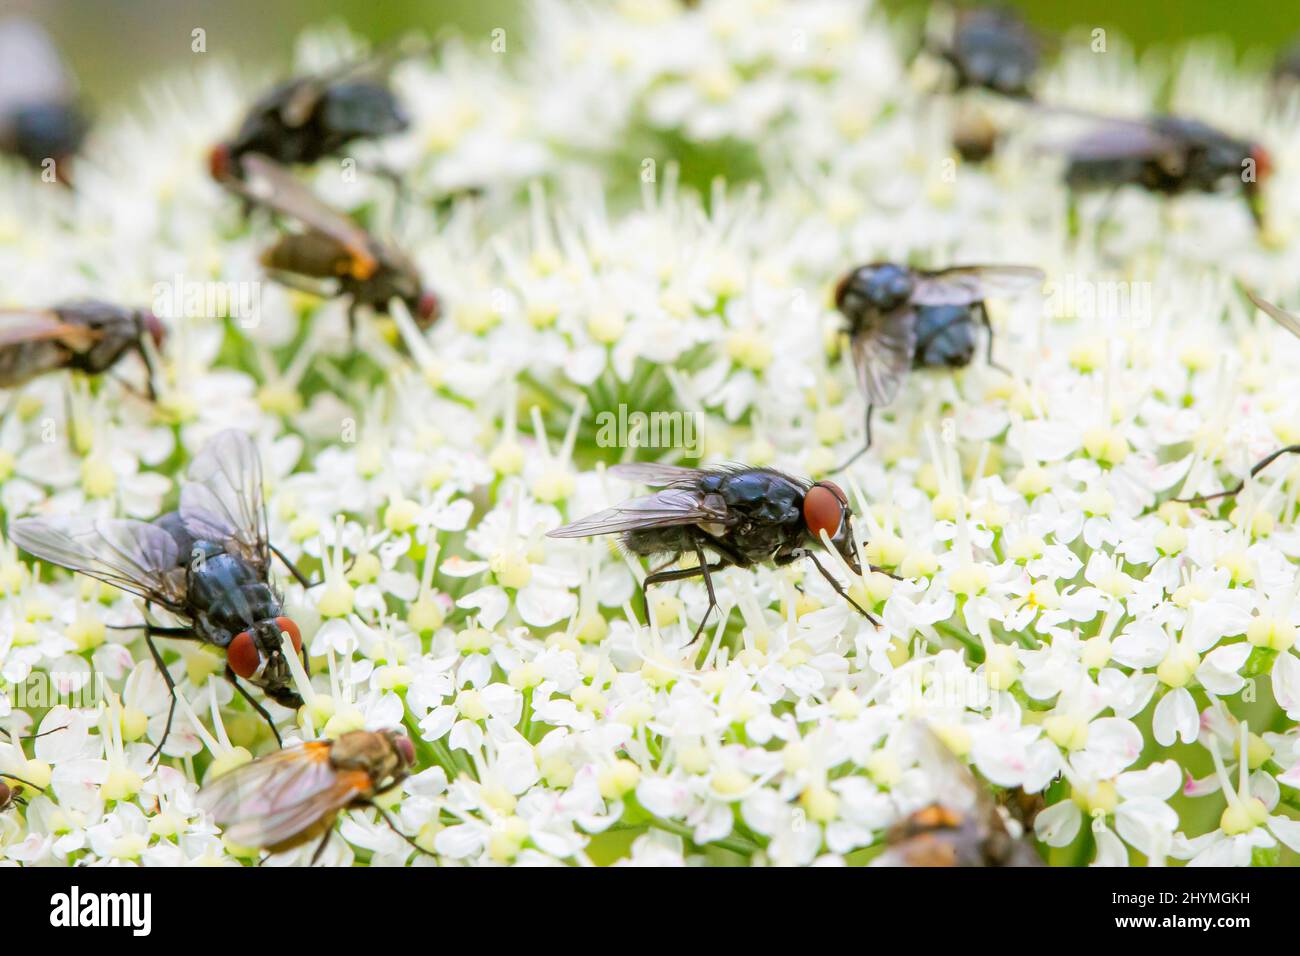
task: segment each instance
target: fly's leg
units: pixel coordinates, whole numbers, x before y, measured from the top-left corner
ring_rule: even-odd
[[[692,644],[697,640],[704,629],[711,614],[718,606],[709,566],[706,562],[706,557],[697,536],[693,536],[694,549],[699,565],[703,572],[703,576],[709,598],[709,605],[692,638]]]
[[[430,852],[419,845],[416,840],[403,832],[387,812],[376,804],[372,802],[369,804],[374,807],[378,813],[380,818],[384,821],[389,828],[418,852],[431,858],[436,859],[436,854]]]
[[[868,404],[865,413],[865,444],[847,460],[835,468],[831,470],[830,474],[841,472],[847,468],[870,449],[872,442],[872,431],[871,427],[874,405]]]
[[[313,854],[308,866],[315,866],[319,860],[323,853],[325,848],[333,834],[333,825],[325,828],[325,833]]]
[[[847,592],[838,581],[821,563],[812,551],[804,551],[802,556],[809,558],[822,576],[838,594],[870,621],[874,625],[879,627],[881,622],[855,601]]]
[[[174,682],[153,639],[154,635],[165,636],[193,636],[193,632],[183,628],[155,628],[149,624],[145,624],[145,641],[157,667],[169,691],[170,701],[164,732],[161,739],[149,757],[149,763],[158,758],[165,743],[169,736],[177,703],[177,695]],[[169,631],[182,631],[182,634],[168,634]]]
[[[659,565],[650,569],[648,575],[656,574],[669,567],[681,558],[681,552],[678,552],[666,561]]]
[[[274,555],[279,558],[294,577],[305,589],[309,590],[324,583],[325,578],[315,581],[309,581],[305,575],[276,546],[268,542],[268,547]],[[344,571],[350,571],[356,562],[355,554],[345,566]]]
[[[283,742],[280,734],[272,718],[266,710],[239,681],[230,666],[227,664],[224,675],[227,679],[256,712],[266,721],[277,741],[277,745],[283,749]]]
[[[1270,454],[1251,468],[1249,477],[1254,478],[1277,459],[1285,454],[1300,453],[1300,445],[1289,445]],[[1172,499],[1182,503],[1198,503],[1215,499],[1234,496],[1240,492],[1245,486],[1244,480],[1233,487],[1213,494],[1188,497],[1189,498]]]
[[[273,554],[280,559],[293,576],[305,589],[309,589],[320,584],[324,580],[313,583],[309,581],[306,577],[287,556],[274,545],[268,542],[268,547]]]
[[[676,580],[683,580],[695,577],[704,577],[710,596],[710,607],[695,634],[697,638],[708,616],[717,605],[710,576],[712,572],[719,571],[730,565],[726,562],[720,561],[710,565],[703,562],[703,553],[696,542],[696,550],[701,560],[700,564],[694,567],[669,571],[662,571],[647,575],[642,583],[643,601],[647,623],[650,619],[648,600],[648,586]]]
[[[978,310],[980,321],[988,332],[988,340],[986,350],[987,363],[991,367],[1009,376],[1013,375],[1008,368],[995,361],[993,353],[994,337],[994,332],[985,303],[981,301],[972,308]]]

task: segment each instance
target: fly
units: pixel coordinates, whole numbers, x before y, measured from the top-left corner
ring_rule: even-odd
[[[185,621],[181,626],[158,626],[146,614],[144,639],[172,697],[164,732],[150,759],[158,756],[169,734],[176,707],[176,689],[153,638],[160,637],[196,641],[222,649],[227,657],[224,675],[281,739],[273,719],[240,681],[254,685],[280,705],[296,710],[304,704],[293,684],[289,663],[282,651],[281,635],[286,633],[307,668],[298,625],[285,615],[282,599],[269,578],[272,553],[281,558],[304,587],[309,583],[268,540],[260,458],[251,437],[233,428],[216,434],[192,460],[177,509],[150,522],[73,516],[16,519],[9,526],[9,538],[37,558],[121,588]]]
[[[892,263],[874,263],[856,268],[841,280],[835,292],[835,304],[846,320],[852,359],[866,403],[864,446],[835,470],[842,470],[871,448],[871,418],[875,408],[892,403],[913,368],[932,367],[960,368],[972,361],[978,324],[984,326],[988,334],[987,357],[993,366],[993,335],[984,300],[995,295],[1016,295],[1042,285],[1044,273],[1036,268],[1024,266],[964,266],[934,271],[920,270]]]
[[[653,463],[624,463],[609,468],[610,475],[663,490],[627,501],[549,532],[549,537],[572,538],[618,533],[628,551],[641,556],[670,555],[670,559],[643,579],[642,590],[648,619],[648,588],[655,584],[695,577],[703,577],[710,603],[694,634],[697,639],[718,604],[711,575],[728,567],[748,568],[760,564],[784,566],[807,557],[839,595],[878,627],[879,622],[847,594],[846,590],[818,559],[814,546],[824,546],[823,535],[854,574],[862,574],[852,530],[852,514],[846,494],[831,481],[809,482],[771,469],[746,467],[697,469]],[[686,553],[697,557],[696,567],[663,570]],[[716,560],[710,564],[706,552],[711,552]]]

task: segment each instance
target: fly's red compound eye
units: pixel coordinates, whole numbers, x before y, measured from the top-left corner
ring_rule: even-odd
[[[219,182],[230,177],[232,173],[232,159],[229,147],[223,143],[213,147],[208,155],[209,172],[212,178]]]
[[[830,537],[834,538],[839,530],[843,519],[844,503],[841,497],[843,492],[833,486],[828,487],[826,483],[820,483],[809,489],[804,498],[803,509],[805,524],[814,538],[820,539],[821,530],[825,530]]]
[[[296,652],[301,652],[302,646],[302,641],[299,628],[290,618],[284,617],[279,617],[275,619],[277,627],[280,631],[288,633]]]
[[[12,792],[10,788],[7,784],[0,782],[0,809],[4,808],[9,802],[12,796]]]
[[[260,666],[261,662],[261,657],[250,631],[237,634],[227,647],[227,657],[229,665],[237,676],[248,679],[254,675]]]
[[[397,734],[394,739],[394,744],[405,764],[410,765],[414,765],[415,761],[415,753],[413,743],[407,734]]]
[[[848,499],[846,493],[836,484],[828,480],[824,480],[817,483],[819,486],[824,487],[832,491],[842,504],[848,506]]]
[[[1273,172],[1273,164],[1270,153],[1263,146],[1256,145],[1251,148],[1250,157],[1255,163],[1256,180],[1261,183]]]

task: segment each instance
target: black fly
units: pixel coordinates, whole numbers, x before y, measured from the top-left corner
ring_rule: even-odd
[[[838,554],[855,574],[862,574],[853,539],[852,514],[845,493],[831,481],[811,482],[763,468],[694,469],[653,463],[627,463],[613,466],[608,472],[616,477],[663,489],[653,494],[635,498],[547,533],[550,537],[573,538],[619,533],[627,550],[640,556],[671,555],[670,559],[644,578],[642,589],[648,617],[648,587],[654,584],[702,576],[709,596],[709,606],[694,635],[698,638],[717,603],[711,574],[728,567],[748,568],[758,564],[786,565],[808,557],[833,589],[874,624],[879,623],[851,597],[817,557],[813,545],[821,545],[824,530]],[[689,568],[662,570],[685,554],[693,554],[699,564]],[[717,557],[710,564],[706,551]]]
[[[289,663],[282,651],[281,633],[287,634],[301,655],[301,636],[297,625],[284,614],[282,599],[269,578],[272,552],[281,558],[305,587],[308,582],[268,541],[260,459],[252,439],[235,429],[217,433],[191,462],[178,509],[152,521],[74,517],[26,518],[10,522],[9,538],[41,560],[79,572],[139,596],[185,622],[182,626],[157,626],[146,616],[145,641],[172,696],[165,731],[152,756],[160,753],[170,731],[176,705],[176,690],[153,637],[196,640],[225,650],[227,660],[225,676],[280,737],[270,716],[238,679],[247,680],[283,706],[296,709],[304,704],[293,684]]]
[[[160,350],[166,334],[161,323],[149,310],[129,309],[98,301],[79,301],[54,306],[47,309],[0,309],[0,387],[14,388],[44,373],[66,368],[89,374],[104,373],[132,350],[140,356],[148,372],[149,397],[154,397],[154,372],[143,343],[147,334]]]
[[[874,408],[892,403],[911,369],[925,367],[962,367],[969,363],[974,355],[977,322],[988,330],[988,361],[993,365],[991,325],[983,300],[996,295],[1021,293],[1042,284],[1045,275],[1039,268],[1019,266],[962,266],[933,272],[890,263],[874,263],[856,268],[841,280],[835,292],[835,305],[846,319],[852,357],[861,389],[867,401],[865,446],[835,470],[842,470],[868,450],[871,444],[871,420]]]
[[[393,298],[401,299],[420,328],[427,328],[441,313],[438,295],[426,289],[413,262],[401,250],[374,237],[352,219],[326,204],[280,165],[259,155],[246,155],[241,162],[242,176],[226,181],[225,186],[251,203],[303,225],[303,231],[286,233],[262,255],[262,262],[274,279],[290,287],[322,296],[347,296],[349,325],[355,333],[357,309],[363,305],[385,315]]]
[[[1040,63],[1042,43],[1021,16],[1012,9],[1003,6],[958,10],[951,38],[934,50],[954,69],[956,89],[981,88],[1013,98],[1030,98],[1030,86]]]
[[[38,25],[26,19],[12,18],[0,24],[0,150],[18,156],[30,165],[38,168],[52,160],[58,181],[68,182],[68,161],[79,150],[89,125],[77,102],[74,85],[49,37]]]
[[[252,105],[233,138],[214,147],[209,158],[211,176],[220,181],[243,176],[242,159],[249,154],[259,154],[284,165],[311,164],[325,157],[336,156],[350,143],[392,135],[408,129],[409,119],[392,91],[388,88],[386,73],[396,57],[392,55],[347,63],[326,72],[292,78],[269,90]]]
[[[1172,115],[1158,115],[1143,119],[1090,117],[1093,126],[1087,133],[1063,145],[1067,161],[1065,182],[1073,192],[1110,189],[1133,184],[1153,193],[1170,196],[1193,192],[1212,193],[1229,183],[1238,184],[1257,227],[1264,223],[1260,188],[1272,171],[1272,160],[1266,149],[1258,143],[1232,137],[1198,120]]]

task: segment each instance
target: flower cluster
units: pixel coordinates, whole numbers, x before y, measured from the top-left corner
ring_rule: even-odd
[[[303,174],[315,189],[403,247],[443,302],[443,318],[422,332],[399,306],[349,332],[345,305],[268,283],[257,260],[274,231],[208,179],[203,151],[233,126],[258,85],[220,65],[156,83],[129,113],[97,127],[69,192],[16,169],[0,169],[0,262],[10,306],[90,295],[145,307],[184,284],[257,289],[256,315],[171,308],[153,402],[131,360],[99,379],[49,374],[5,395],[0,421],[0,506],[5,516],[81,514],[151,519],[174,507],[185,467],[212,434],[234,426],[253,436],[262,456],[271,540],[316,586],[273,571],[309,655],[298,712],[265,702],[290,745],[360,729],[406,728],[415,743],[416,771],[378,801],[410,843],[368,806],[348,811],[319,859],[328,864],[861,864],[879,855],[894,824],[950,792],[910,730],[923,723],[990,794],[1036,802],[1036,814],[1003,818],[1052,864],[1277,864],[1300,853],[1300,536],[1295,529],[1300,471],[1284,457],[1231,498],[1179,503],[1236,482],[1266,453],[1300,440],[1300,400],[1288,377],[1300,347],[1238,294],[1239,280],[1284,303],[1297,299],[1300,107],[1210,49],[1193,48],[1160,76],[1121,45],[1068,41],[1043,76],[1043,98],[1083,108],[1150,110],[1168,82],[1174,106],[1264,141],[1277,159],[1261,235],[1241,203],[1220,195],[1070,198],[1033,112],[984,102],[1005,133],[990,162],[963,163],[950,144],[955,106],[935,88],[938,69],[866,4],[852,0],[538,5],[535,23],[459,40],[396,66],[392,83],[412,118],[406,133],[358,148],[355,176],[328,160]],[[0,811],[0,859],[18,864],[249,864],[260,852],[228,841],[196,800],[202,782],[276,748],[268,726],[222,677],[225,656],[196,642],[157,639],[179,706],[158,760],[172,698],[139,629],[145,609],[125,592],[37,563],[0,538],[0,778],[26,783],[21,802]],[[604,540],[551,539],[546,532],[639,493],[606,466],[651,457],[695,465],[738,461],[820,479],[862,445],[864,408],[832,292],[850,266],[885,259],[919,265],[1022,261],[1046,272],[1045,297],[990,301],[994,356],[955,371],[915,373],[875,420],[872,450],[834,478],[847,490],[866,561],[890,573],[839,574],[879,626],[857,613],[809,566],[731,568],[713,574],[720,610],[696,639],[710,596],[698,578],[640,590],[649,568]],[[671,447],[644,447],[607,425],[630,411],[686,425]],[[318,68],[355,54],[357,40],[326,31],[303,38],[297,67]],[[305,865],[317,848],[308,843],[270,861]]]

